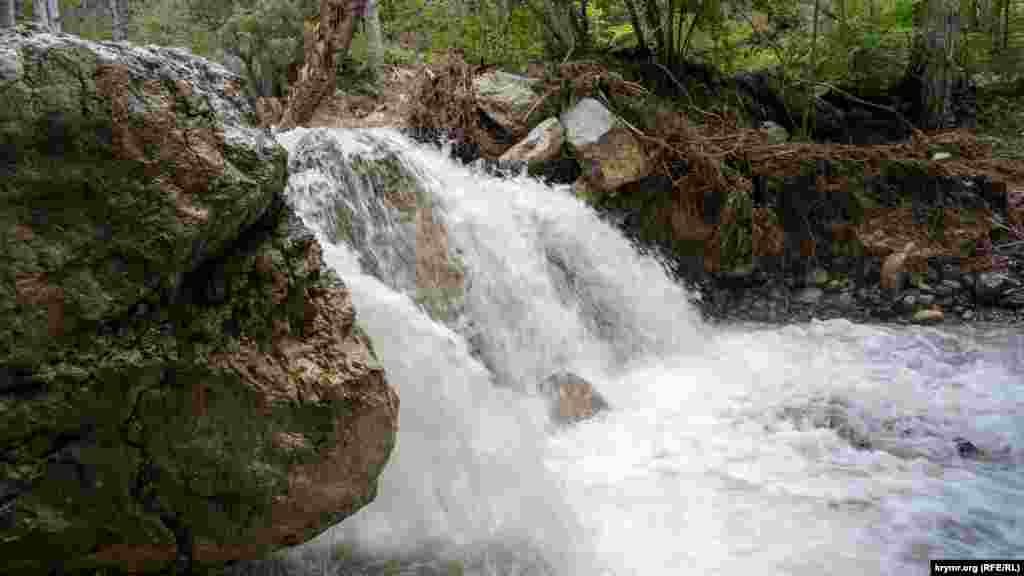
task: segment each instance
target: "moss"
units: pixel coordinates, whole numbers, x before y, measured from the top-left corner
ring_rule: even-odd
[[[433,287],[429,288],[418,288],[413,301],[425,310],[430,317],[441,322],[447,322],[453,319],[462,302],[464,295],[461,287]]]

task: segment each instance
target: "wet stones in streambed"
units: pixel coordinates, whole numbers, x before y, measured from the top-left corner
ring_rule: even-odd
[[[868,257],[853,264],[820,266],[809,272],[797,275],[792,272],[754,269],[745,270],[740,283],[731,273],[713,274],[697,285],[702,297],[695,302],[709,320],[785,323],[843,318],[858,322],[876,322],[924,325],[961,322],[1012,323],[1024,321],[1024,262],[1012,262],[1005,270],[980,272],[965,270],[960,259],[947,257],[929,258],[925,266],[910,271],[898,266],[890,255],[887,276],[882,274],[884,258]]]
[[[549,411],[552,421],[560,425],[566,425],[581,421],[592,417],[599,412],[609,409],[609,404],[594,388],[591,383],[573,372],[555,372],[538,385],[538,392],[549,402]]]

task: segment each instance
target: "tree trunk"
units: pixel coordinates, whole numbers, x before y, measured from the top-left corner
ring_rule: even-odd
[[[111,14],[112,22],[112,34],[114,42],[120,42],[125,40],[122,34],[123,30],[121,23],[121,13],[118,4],[118,0],[109,0],[109,10]]]
[[[15,0],[0,0],[0,28],[12,27],[15,23]]]
[[[370,68],[375,76],[379,74],[383,59],[384,51],[381,23],[378,7],[378,0],[367,0],[366,7],[366,13],[364,19],[366,30],[368,49],[368,63]]]
[[[336,80],[335,57],[336,53],[343,54],[347,52],[351,42],[357,19],[365,10],[365,0],[321,0],[319,21],[307,35],[305,49],[305,62],[301,71],[299,80],[291,91],[288,103],[284,112],[280,128],[286,130],[309,122],[322,99],[335,88]]]
[[[920,82],[918,125],[926,129],[937,129],[953,125],[954,121],[952,110],[952,93],[961,73],[954,59],[959,50],[960,34],[959,0],[926,0],[921,6],[917,16],[914,52],[911,61],[910,73]]]

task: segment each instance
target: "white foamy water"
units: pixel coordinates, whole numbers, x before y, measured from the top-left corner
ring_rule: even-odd
[[[924,574],[929,557],[1024,557],[1024,336],[1015,330],[884,328],[834,321],[786,327],[708,327],[655,260],[640,256],[621,235],[568,193],[524,178],[497,179],[451,162],[440,151],[412,144],[394,132],[320,131],[297,130],[278,136],[293,154],[289,197],[325,245],[325,259],[350,285],[358,313],[401,400],[399,440],[374,502],[308,547],[346,543],[384,558],[436,542],[466,557],[497,546],[507,552],[467,566],[467,573],[593,575],[738,574],[755,569],[764,574]],[[465,312],[478,334],[486,365],[474,356],[462,335],[429,319],[405,294],[368,273],[352,247],[327,243],[322,216],[325,195],[366,193],[343,165],[352,156],[372,157],[383,152],[396,154],[432,195],[468,277]],[[542,403],[532,395],[538,380],[563,368],[587,377],[612,405],[612,411],[570,429],[551,431]],[[369,241],[379,255],[399,223],[381,217]],[[962,436],[986,454],[988,462],[961,458],[956,443]],[[301,160],[302,154],[337,164],[331,169]]]

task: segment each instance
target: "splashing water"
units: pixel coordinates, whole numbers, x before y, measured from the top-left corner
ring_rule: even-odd
[[[498,179],[449,161],[441,151],[411,143],[393,131],[297,130],[277,136],[291,154],[290,200],[325,244],[325,259],[350,286],[358,313],[401,400],[399,439],[374,502],[304,548],[350,546],[382,559],[441,544],[440,556],[461,560],[467,573],[589,575],[736,574],[755,569],[777,574],[921,574],[930,557],[1024,557],[1024,339],[1018,331],[987,329],[884,328],[834,321],[783,327],[708,327],[656,260],[639,255],[623,237],[570,194],[526,178]],[[408,270],[409,223],[385,212],[372,182],[350,169],[353,160],[394,157],[436,204],[452,249],[465,266],[467,285],[461,315],[451,328],[433,321],[408,297],[415,284]],[[613,410],[567,430],[551,432],[543,403],[533,394],[539,379],[564,368],[585,376],[607,398]],[[331,233],[330,206],[341,198],[362,226],[348,246]],[[965,438],[976,452],[963,451]]]

